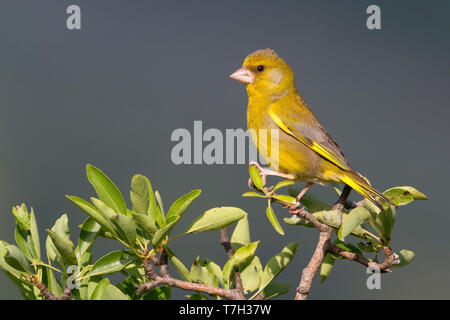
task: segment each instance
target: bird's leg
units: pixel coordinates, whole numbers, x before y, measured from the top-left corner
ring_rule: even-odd
[[[305,186],[296,197],[296,202],[298,202],[294,205],[289,207],[289,212],[294,215],[298,214],[304,208],[301,208],[300,200],[304,195],[311,187],[314,183],[312,182],[308,182]]]
[[[296,197],[296,200],[299,204],[300,202],[300,201],[303,196],[310,188],[314,183],[312,182],[308,182],[306,185]]]
[[[335,210],[342,210],[344,207],[348,197],[352,189],[350,186],[346,185],[345,185],[338,200],[337,201],[333,206],[332,209]]]
[[[267,176],[278,176],[283,178],[292,180],[296,177],[290,174],[287,174],[271,170],[266,168],[262,168],[257,162],[253,161],[249,164],[256,166],[261,177],[262,178],[263,186],[267,186],[266,185]],[[249,187],[253,189],[253,184],[251,178],[249,180]]]

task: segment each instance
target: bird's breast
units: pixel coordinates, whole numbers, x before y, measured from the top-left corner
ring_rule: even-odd
[[[326,166],[323,159],[313,151],[293,137],[287,134],[277,126],[268,113],[268,108],[270,104],[252,102],[248,104],[247,115],[247,125],[254,144],[260,155],[272,169],[279,172],[291,174],[296,176],[298,180],[316,182],[321,183],[326,182],[330,182],[330,178],[325,175],[324,165]]]

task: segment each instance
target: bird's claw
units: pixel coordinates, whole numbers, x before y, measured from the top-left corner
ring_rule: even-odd
[[[304,211],[305,211],[305,207],[300,204],[302,203],[298,202],[296,204],[290,205],[282,205],[285,207],[289,209],[289,213],[291,213],[293,215],[298,215]]]

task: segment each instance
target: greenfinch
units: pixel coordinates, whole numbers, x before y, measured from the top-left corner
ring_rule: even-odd
[[[336,205],[344,205],[351,190],[353,189],[369,200],[383,211],[382,200],[390,202],[384,195],[371,186],[367,179],[350,167],[346,157],[338,145],[323,127],[300,95],[295,85],[294,74],[289,65],[271,49],[262,49],[254,52],[246,57],[241,68],[231,74],[230,78],[245,83],[248,96],[247,123],[254,144],[264,159],[275,171],[259,167],[261,173],[265,179],[265,175],[274,175],[297,181],[304,181],[308,183],[297,197],[298,201],[313,184],[340,183],[345,185]],[[274,142],[273,138],[277,139],[278,155],[271,151],[271,146]],[[261,132],[267,135],[266,139],[261,139]],[[277,137],[272,133],[277,131]]]

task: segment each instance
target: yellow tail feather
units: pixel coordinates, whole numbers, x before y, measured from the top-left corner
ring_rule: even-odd
[[[385,197],[382,193],[378,191],[369,184],[365,179],[355,172],[356,173],[346,172],[344,176],[339,179],[346,184],[369,200],[375,205],[382,211],[385,211],[381,201],[383,200],[389,203],[391,202]]]

